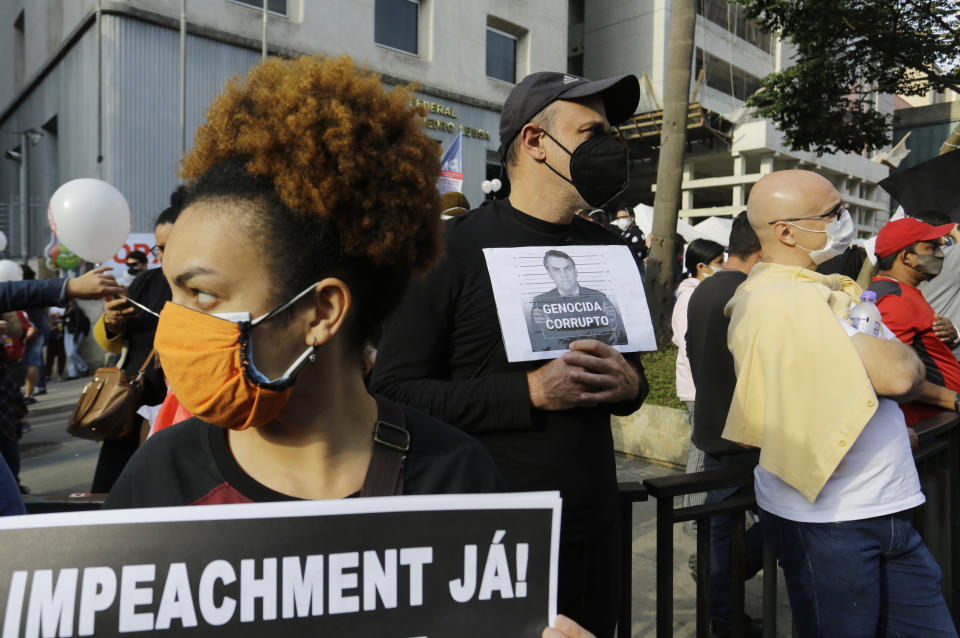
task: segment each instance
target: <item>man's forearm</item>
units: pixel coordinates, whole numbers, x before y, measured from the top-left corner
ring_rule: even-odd
[[[877,395],[894,398],[900,401],[910,400],[906,397],[916,397],[921,388],[925,372],[923,364],[912,348],[895,339],[887,340],[860,333],[852,336],[851,340],[859,355],[873,387]]]
[[[38,280],[3,282],[0,286],[0,312],[5,312],[10,310],[61,306],[65,304],[65,298],[64,293],[67,281],[63,279],[48,279],[46,280]]]
[[[943,386],[940,386],[928,381],[924,381],[921,385],[915,400],[924,403],[946,410],[955,411],[955,405],[957,394],[958,393]]]

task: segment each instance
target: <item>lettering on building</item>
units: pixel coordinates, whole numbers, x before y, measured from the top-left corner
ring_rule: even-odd
[[[434,115],[447,118],[457,119],[455,107],[417,98],[411,105],[418,107],[424,107],[428,115],[422,119],[427,129],[453,134],[461,131],[463,136],[483,140],[490,140],[490,132],[482,129],[429,116]]]

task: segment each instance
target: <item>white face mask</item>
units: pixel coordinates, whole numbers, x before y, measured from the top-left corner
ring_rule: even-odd
[[[624,233],[629,227],[632,221],[628,218],[624,217],[625,218],[617,218],[613,223]]]
[[[823,247],[815,250],[808,249],[797,244],[797,247],[809,253],[812,260],[818,265],[845,252],[856,235],[856,229],[848,210],[844,210],[838,218],[826,225],[825,230],[816,230],[808,229],[791,222],[785,222],[807,232],[826,233],[826,239]]]

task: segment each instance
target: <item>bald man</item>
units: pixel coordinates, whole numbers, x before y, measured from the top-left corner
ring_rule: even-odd
[[[731,318],[727,341],[739,376],[723,436],[735,442],[761,448],[760,463],[753,475],[763,537],[775,547],[786,578],[793,615],[799,635],[806,637],[957,636],[939,586],[940,570],[909,521],[909,510],[925,501],[911,454],[906,424],[895,400],[918,393],[925,372],[917,355],[886,329],[880,338],[859,333],[846,320],[849,307],[859,299],[860,289],[850,278],[814,273],[815,266],[845,250],[853,238],[853,224],[839,194],[827,179],[808,171],[781,171],[766,176],[751,189],[748,218],[760,240],[763,258],[739,288],[724,312]]]

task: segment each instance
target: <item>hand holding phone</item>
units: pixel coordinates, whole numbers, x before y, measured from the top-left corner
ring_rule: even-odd
[[[137,315],[137,309],[126,298],[109,298],[105,300],[104,321],[107,330],[115,334],[122,331],[127,320]]]

